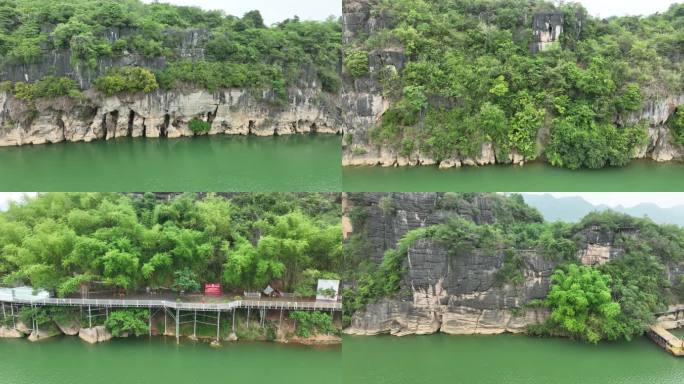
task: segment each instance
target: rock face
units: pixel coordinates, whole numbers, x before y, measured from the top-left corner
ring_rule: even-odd
[[[63,76],[68,76],[74,79],[82,89],[91,88],[96,78],[105,73],[112,67],[129,66],[137,66],[144,67],[154,70],[162,70],[166,65],[166,59],[162,57],[150,58],[140,55],[127,52],[109,57],[99,57],[93,68],[82,63],[72,64],[79,61],[72,59],[73,52],[67,49],[59,49],[51,50],[43,49],[43,54],[29,63],[7,63],[0,67],[0,76],[3,80],[33,82],[48,75]],[[178,43],[172,55],[177,58],[191,58],[199,60],[204,58],[204,43],[209,35],[209,31],[197,29],[170,29],[164,32],[167,37]],[[125,27],[113,27],[104,31],[99,37],[113,43],[118,40],[127,38],[139,32],[135,28]],[[43,32],[51,33],[54,29],[54,25],[42,25]]]
[[[25,336],[26,335],[17,330],[10,327],[2,326],[0,326],[0,338],[21,338]]]
[[[339,95],[324,92],[315,68],[304,67],[296,84],[288,90],[287,102],[278,101],[271,90],[241,89],[223,89],[212,91],[193,89],[183,89],[142,94],[128,94],[111,97],[105,97],[92,89],[95,79],[112,68],[127,66],[139,66],[154,70],[163,70],[167,66],[166,58],[147,58],[128,52],[112,57],[100,57],[93,68],[80,64],[74,65],[70,50],[47,50],[30,64],[8,64],[0,60],[0,81],[34,82],[48,75],[67,76],[76,81],[85,94],[85,100],[74,100],[63,98],[36,101],[35,106],[29,105],[6,93],[0,92],[0,146],[53,143],[65,141],[86,141],[124,137],[165,137],[174,138],[195,135],[188,127],[189,121],[196,118],[213,124],[209,134],[246,135],[264,136],[313,133],[342,133]],[[194,29],[171,29],[164,32],[176,44],[171,56],[175,59],[190,58],[200,60],[204,58],[204,45],[209,31]],[[111,43],[137,32],[128,27],[107,29],[102,37]]]
[[[381,73],[395,72],[400,74],[407,62],[403,47],[396,46],[374,50],[369,53],[370,73],[359,78],[353,78],[347,74],[343,74],[342,102],[344,114],[343,166],[405,166],[436,165],[441,169],[498,164],[522,165],[528,160],[514,151],[509,156],[497,158],[491,142],[484,142],[479,155],[471,157],[457,155],[439,162],[418,150],[406,155],[388,146],[381,146],[371,143],[369,133],[381,120],[383,115],[390,107],[391,101],[383,96],[382,87],[379,80]],[[635,150],[632,157],[639,159],[649,159],[660,162],[684,160],[684,147],[674,144],[666,122],[679,105],[684,104],[684,95],[672,95],[668,97],[647,97],[642,110],[629,117],[628,123],[647,122],[649,139],[645,145]],[[345,43],[351,42],[360,36],[368,36],[382,29],[394,27],[390,15],[372,13],[371,9],[376,0],[344,0],[343,5],[343,31]],[[535,33],[532,51],[539,51],[556,42],[562,30],[562,15],[557,13],[538,14],[533,21]],[[537,139],[538,144],[542,149],[547,141],[550,127],[546,126],[540,129]]]
[[[560,41],[560,37],[563,31],[564,19],[564,14],[561,12],[546,12],[542,13],[534,14],[533,25],[533,30],[534,40],[531,44],[531,51],[535,53],[547,50],[552,46],[552,44]]]
[[[113,337],[110,332],[106,330],[105,326],[98,326],[91,328],[81,328],[78,334],[79,338],[89,343],[94,344],[101,342],[109,341]]]
[[[57,326],[62,333],[69,336],[73,336],[78,335],[81,328],[80,323],[76,321],[61,323],[59,321],[55,321],[56,326]]]
[[[517,253],[522,259],[522,283],[514,285],[497,282],[497,274],[504,265],[505,255],[502,249],[490,250],[477,249],[455,256],[448,253],[446,247],[437,240],[428,238],[415,241],[408,250],[398,297],[381,299],[353,315],[350,327],[344,331],[349,334],[370,335],[385,333],[396,335],[443,333],[456,334],[493,334],[507,332],[523,332],[528,325],[543,322],[549,314],[544,309],[526,306],[530,301],[544,298],[550,286],[550,277],[559,262],[545,258],[536,249],[518,249]],[[444,193],[350,193],[346,195],[348,209],[344,213],[350,215],[356,210],[364,210],[364,218],[354,223],[350,233],[364,233],[369,244],[367,258],[374,263],[381,263],[385,250],[395,248],[398,240],[408,231],[441,223],[456,216],[481,224],[496,223],[507,213],[499,204],[498,196],[487,194],[467,194],[457,207],[444,208]],[[577,260],[586,265],[597,265],[619,258],[623,253],[618,237],[637,236],[638,232],[631,228],[620,228],[612,232],[597,226],[587,226],[574,235],[578,246]],[[667,266],[668,276],[673,283],[684,273],[684,263],[674,263]],[[394,208],[392,213],[379,207],[382,199],[391,199]]]
[[[31,332],[32,333],[28,336],[28,340],[32,342],[40,341],[57,336],[62,334],[59,329],[54,324],[50,324],[43,327],[38,327],[38,329]]]
[[[65,141],[86,141],[124,137],[165,137],[174,138],[195,135],[187,126],[192,119],[199,119],[211,123],[209,134],[244,135],[264,136],[315,133],[337,134],[342,130],[336,96],[326,94],[315,88],[291,90],[289,104],[285,106],[276,106],[270,101],[267,93],[259,95],[250,90],[225,89],[214,92],[203,90],[175,91],[158,91],[154,93],[105,97],[94,91],[86,92],[87,100],[77,101],[64,98],[37,101],[35,110],[7,93],[0,93],[0,146],[53,143]]]

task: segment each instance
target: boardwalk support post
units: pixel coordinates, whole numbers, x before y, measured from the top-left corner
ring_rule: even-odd
[[[179,343],[179,310],[177,307],[176,312],[176,318],[175,316],[176,324],[176,340],[178,345]]]
[[[283,327],[282,326],[283,313],[283,309],[281,306],[280,313],[279,324],[279,328]]]
[[[247,310],[248,308],[247,315],[247,323],[246,323],[248,330],[249,328],[250,312],[250,308],[248,305]]]
[[[153,336],[152,335],[152,314],[151,307],[152,306],[148,307],[148,319],[149,337]]]
[[[196,332],[197,316],[197,312],[198,311],[194,310],[193,331],[193,338],[197,339],[196,338]]]
[[[11,304],[11,314],[13,322],[13,329],[17,330],[16,329],[16,319],[14,315],[14,306],[15,305]]]
[[[221,310],[217,311],[217,325],[216,342],[218,343],[220,338],[219,334],[220,330],[220,311]]]
[[[235,307],[232,312],[233,312],[232,317],[232,333],[235,333]]]
[[[89,304],[88,309],[88,314],[89,324],[89,328],[92,328],[92,320],[91,311],[91,307]]]

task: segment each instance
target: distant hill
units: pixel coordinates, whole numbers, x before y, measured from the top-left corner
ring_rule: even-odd
[[[528,194],[522,194],[526,202],[540,211],[548,221],[565,221],[574,222],[578,221],[587,214],[593,211],[601,211],[611,209],[615,211],[628,214],[637,217],[642,217],[647,216],[657,223],[662,224],[673,224],[684,226],[684,205],[668,208],[663,208],[651,203],[645,203],[632,207],[626,207],[620,206],[614,207],[610,207],[606,205],[596,205],[592,204],[581,197],[555,197],[549,194],[540,195]]]

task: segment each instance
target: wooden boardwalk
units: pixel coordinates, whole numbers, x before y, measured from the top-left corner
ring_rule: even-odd
[[[112,299],[76,299],[72,298],[64,299],[57,298],[35,299],[27,299],[5,296],[0,296],[0,302],[38,306],[67,306],[124,308],[164,308],[177,310],[208,311],[230,311],[236,309],[265,309],[301,311],[342,311],[342,303],[334,301],[298,301],[276,300],[234,300],[221,303],[207,303],[164,300]]]
[[[280,312],[279,321],[279,326],[283,319],[283,311],[325,311],[331,314],[342,311],[342,303],[334,301],[257,300],[227,300],[223,302],[211,303],[176,300],[116,299],[46,298],[22,298],[9,295],[0,295],[1,314],[4,321],[8,317],[12,318],[13,326],[16,330],[16,320],[21,308],[27,306],[34,307],[51,306],[78,307],[87,312],[88,323],[91,329],[93,319],[102,316],[108,317],[111,308],[139,308],[148,310],[150,337],[152,333],[152,317],[161,310],[164,314],[164,329],[167,329],[166,319],[168,314],[174,321],[176,341],[180,340],[180,324],[193,323],[193,337],[196,337],[197,324],[208,324],[197,320],[197,313],[202,312],[210,316],[214,316],[216,329],[216,342],[219,342],[219,333],[222,314],[228,312],[232,317],[231,328],[235,333],[235,311],[242,309],[247,311],[247,327],[249,327],[250,311],[258,311],[260,319],[259,323],[263,328],[267,311],[275,310]],[[182,316],[193,316],[192,321],[182,321]],[[31,329],[38,329],[34,318]]]
[[[684,341],[677,337],[661,326],[655,325],[651,326],[648,332],[648,336],[657,344],[664,349],[675,356],[684,356]]]

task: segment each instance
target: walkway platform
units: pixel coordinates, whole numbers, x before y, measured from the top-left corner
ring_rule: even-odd
[[[655,325],[651,326],[648,332],[649,337],[657,344],[664,349],[675,356],[684,356],[684,340],[680,339],[661,326]]]
[[[342,311],[342,303],[327,301],[296,301],[274,300],[234,300],[225,302],[213,303],[190,302],[163,300],[95,299],[83,299],[69,298],[65,299],[55,298],[38,298],[34,299],[0,296],[0,302],[38,306],[77,306],[84,307],[88,306],[99,307],[120,308],[124,307],[131,308],[162,308],[178,310],[203,311],[229,311],[237,309],[254,309],[298,311]]]

